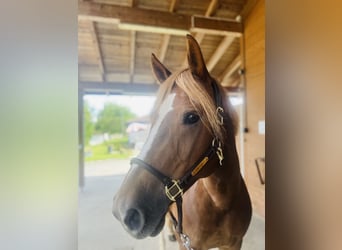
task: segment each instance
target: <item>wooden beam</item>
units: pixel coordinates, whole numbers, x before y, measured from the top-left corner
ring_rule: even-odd
[[[119,95],[123,94],[144,95],[155,95],[159,88],[160,84],[146,84],[138,83],[134,84],[122,83],[95,82],[79,82],[79,90],[83,91],[84,94],[115,94]],[[229,92],[239,92],[243,91],[243,88],[235,87],[222,87]]]
[[[192,16],[191,18],[192,23],[191,30],[193,32],[204,32],[208,34],[219,35],[228,35],[233,36],[240,37],[242,33],[242,24],[238,22],[229,20],[225,20],[218,18],[213,18],[197,16]]]
[[[104,22],[117,23],[119,28],[128,30],[145,31],[159,33],[179,35],[184,35],[190,32],[204,32],[219,35],[224,35],[241,36],[243,30],[241,23],[225,19],[217,19],[186,15],[162,11],[134,8],[114,5],[102,4],[91,2],[79,2],[78,9],[78,19],[96,20],[100,20]]]
[[[100,45],[98,38],[96,27],[94,22],[91,22],[89,23],[90,27],[90,31],[93,41],[95,49],[95,51],[101,75],[101,79],[104,80],[105,71],[104,68],[104,64],[101,50]]]
[[[160,85],[156,84],[152,84],[134,83],[131,84],[127,83],[120,83],[98,82],[79,82],[78,86],[84,93],[89,94],[104,94],[108,93],[115,94],[121,94],[144,95],[152,95],[156,93]]]
[[[160,11],[143,9],[137,8],[133,8],[124,6],[103,4],[92,2],[79,2],[78,7],[78,17],[82,19],[89,19],[87,20],[99,19],[105,22],[113,23],[126,24],[134,26],[145,26],[151,28],[159,28],[172,29],[184,31],[188,30],[190,28],[191,18],[190,16]]]
[[[133,83],[134,78],[135,62],[135,55],[136,37],[136,31],[131,31],[130,49],[130,73],[129,75],[130,83]],[[136,7],[138,4],[138,0],[130,0],[130,6],[132,7]]]
[[[228,36],[226,36],[221,42],[211,57],[206,65],[209,72],[210,71],[215,67],[215,66],[219,60],[223,55],[227,48],[231,45],[234,40],[234,37]]]
[[[80,188],[83,188],[85,183],[84,180],[84,151],[85,147],[84,142],[84,103],[83,97],[84,93],[80,88],[78,91],[78,147],[79,153],[78,151],[79,157],[79,162],[78,160],[79,168],[79,178],[78,183]]]
[[[130,81],[132,84],[133,80],[135,67],[135,57],[136,37],[136,31],[131,31],[131,35],[130,50]]]
[[[229,77],[240,67],[242,62],[240,54],[239,54],[232,62],[224,71],[218,78],[220,82],[226,82]]]

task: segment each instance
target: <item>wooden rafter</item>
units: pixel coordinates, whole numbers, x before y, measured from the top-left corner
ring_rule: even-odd
[[[130,80],[131,84],[133,82],[135,66],[135,57],[136,49],[135,51],[136,43],[136,31],[131,31],[131,35],[130,50]]]
[[[96,27],[94,22],[89,22],[90,31],[94,45],[96,56],[98,61],[98,65],[100,70],[102,82],[104,80],[105,74],[104,64],[102,55],[100,45],[98,38]]]
[[[234,37],[228,36],[227,36],[223,38],[223,39],[211,57],[207,63],[207,67],[208,71],[211,71],[215,66],[226,50],[232,43],[234,41]]]
[[[177,9],[179,2],[179,0],[172,0],[169,8],[169,12],[173,12]]]
[[[162,44],[160,50],[159,59],[162,63],[163,62],[165,58],[167,50],[171,36],[172,35],[167,34],[163,36]],[[174,12],[177,7],[179,3],[179,0],[172,0],[169,8],[169,12]]]
[[[162,62],[164,61],[166,54],[170,39],[171,36],[167,34],[163,36],[162,44],[160,50],[159,56],[159,60]]]
[[[204,32],[212,34],[226,35],[230,34],[233,36],[241,36],[243,30],[241,23],[229,20],[186,15],[175,13],[171,13],[163,11],[151,10],[121,6],[102,4],[91,2],[79,2],[78,9],[78,19],[95,20],[99,20],[103,22],[117,23],[119,28],[128,30],[145,31],[168,34],[183,35],[192,32]]]
[[[205,16],[208,17],[212,16],[214,14],[218,7],[218,2],[220,1],[216,0],[211,0],[211,1],[206,11]]]
[[[232,61],[232,62],[224,71],[218,78],[222,83],[225,83],[230,76],[240,67],[242,62],[240,54]]]

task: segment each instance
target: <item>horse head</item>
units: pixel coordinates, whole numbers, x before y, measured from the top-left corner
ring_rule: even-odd
[[[206,67],[199,45],[192,36],[187,35],[187,48],[188,68],[183,70],[172,73],[152,54],[152,70],[160,85],[155,105],[151,115],[151,128],[147,139],[141,151],[137,157],[140,161],[133,161],[131,167],[114,199],[113,206],[113,214],[130,234],[136,238],[143,238],[156,235],[162,230],[170,202],[169,198],[165,194],[165,188],[159,177],[142,167],[140,162],[153,167],[157,172],[172,179],[179,179],[199,160],[213,142],[213,138],[224,143],[225,130],[220,122],[216,108],[215,90],[212,85],[218,85],[210,75]],[[207,166],[196,173],[196,179],[206,177],[215,170]],[[218,159],[214,159],[217,165]]]

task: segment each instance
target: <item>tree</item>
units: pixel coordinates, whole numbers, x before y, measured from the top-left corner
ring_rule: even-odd
[[[125,125],[127,121],[135,117],[135,114],[131,112],[129,108],[115,104],[111,103],[106,103],[102,111],[98,114],[98,117],[96,125],[96,130],[103,133],[111,133],[109,134],[118,133],[125,133]]]
[[[85,145],[89,145],[88,144],[93,134],[94,130],[94,123],[92,120],[92,116],[90,110],[90,108],[87,102],[84,102],[84,135]]]

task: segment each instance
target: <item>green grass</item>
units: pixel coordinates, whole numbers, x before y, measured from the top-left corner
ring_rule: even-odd
[[[112,159],[127,159],[131,157],[133,153],[132,154],[132,150],[127,148],[126,146],[128,142],[128,140],[125,136],[124,138],[120,138],[111,140],[99,145],[91,146],[87,146],[85,149],[85,160],[86,162],[91,161],[101,160]],[[112,152],[108,152],[108,147],[111,146],[112,148]]]

